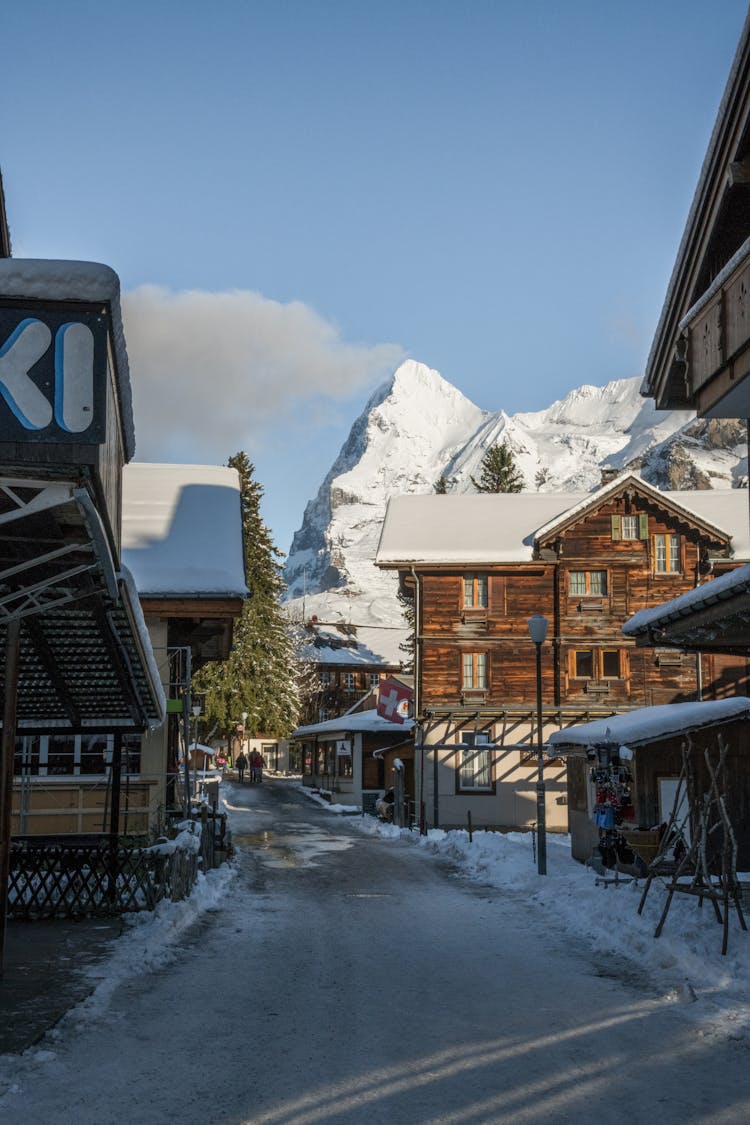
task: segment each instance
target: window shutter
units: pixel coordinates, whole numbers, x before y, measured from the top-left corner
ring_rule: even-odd
[[[644,540],[648,540],[648,517],[646,513],[639,513],[639,539]]]
[[[621,522],[621,516],[617,514],[611,514],[611,536],[613,541],[620,541],[622,537]]]

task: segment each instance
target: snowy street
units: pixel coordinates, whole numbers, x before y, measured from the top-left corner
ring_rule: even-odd
[[[504,891],[466,878],[449,860],[400,837],[364,832],[361,818],[337,816],[311,802],[294,783],[269,779],[258,787],[222,785],[239,855],[231,878],[227,868],[210,876],[225,892],[174,940],[174,958],[128,973],[114,971],[111,992],[71,1015],[39,1046],[22,1057],[0,1057],[0,1121],[27,1125],[185,1122],[266,1125],[375,1122],[463,1125],[496,1122],[740,1122],[749,1120],[748,1042],[702,1035],[686,1016],[689,1006],[616,958],[592,952],[590,943],[573,937],[517,887]],[[151,927],[146,921],[119,940],[143,963]],[[601,909],[625,890],[599,890]]]

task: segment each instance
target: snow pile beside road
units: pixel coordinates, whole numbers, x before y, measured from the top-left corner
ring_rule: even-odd
[[[710,902],[699,908],[696,897],[675,894],[660,938],[653,936],[667,897],[664,886],[658,879],[652,884],[641,916],[636,912],[646,882],[621,882],[619,886],[596,884],[596,873],[571,858],[569,836],[547,836],[547,876],[538,876],[529,834],[475,831],[471,843],[466,830],[431,830],[426,837],[365,817],[356,822],[365,834],[407,841],[431,854],[451,860],[462,876],[522,898],[544,917],[540,924],[554,932],[555,940],[565,933],[584,941],[590,948],[596,971],[632,979],[635,973],[657,988],[667,1001],[681,1000],[691,1005],[690,1016],[699,1024],[702,1035],[750,1041],[750,932],[742,931],[735,910],[730,913],[728,955],[721,955],[722,931]]]
[[[67,1014],[64,1021],[76,1024],[100,1017],[106,1009],[112,994],[119,984],[126,980],[169,964],[181,954],[183,936],[202,914],[215,908],[225,895],[237,873],[234,864],[224,864],[219,869],[210,871],[207,875],[200,872],[190,898],[177,902],[164,900],[153,910],[124,916],[126,930],[113,946],[112,955],[108,960],[86,970],[95,986],[90,996]]]

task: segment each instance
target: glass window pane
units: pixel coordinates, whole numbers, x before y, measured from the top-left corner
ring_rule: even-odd
[[[638,520],[637,516],[622,516],[622,538],[625,540],[633,540],[638,538]]]
[[[473,603],[473,580],[471,576],[464,576],[464,607],[471,607]]]
[[[673,534],[670,538],[670,570],[677,573],[680,569],[680,543],[679,536]]]
[[[605,677],[616,678],[620,678],[620,654],[619,650],[603,650],[602,655],[602,675]]]
[[[464,686],[470,688],[474,686],[473,665],[472,653],[463,653],[463,680]]]
[[[477,669],[476,676],[476,686],[479,688],[485,688],[487,683],[487,658],[486,653],[478,653],[476,656],[476,665]]]
[[[488,589],[486,576],[479,576],[476,581],[477,599],[477,605],[480,607],[486,607],[488,603],[487,591]]]
[[[575,676],[579,678],[593,678],[593,652],[590,650],[580,650],[575,652]]]
[[[570,592],[572,595],[583,596],[586,592],[586,581],[585,572],[575,571],[570,571]]]
[[[602,595],[606,594],[606,571],[594,571],[590,573],[590,593],[593,595]]]

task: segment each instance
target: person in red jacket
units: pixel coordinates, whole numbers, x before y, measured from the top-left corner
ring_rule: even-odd
[[[255,749],[252,753],[250,759],[250,770],[251,782],[259,784],[262,780],[262,772],[265,762],[263,757],[259,750]]]

